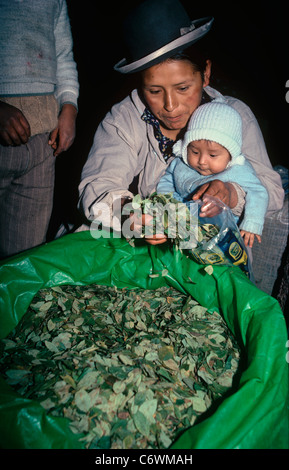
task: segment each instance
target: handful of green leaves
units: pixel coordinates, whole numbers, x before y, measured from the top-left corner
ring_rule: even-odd
[[[194,248],[218,234],[219,230],[217,226],[213,224],[199,224],[197,212],[193,213],[186,204],[179,201],[173,198],[172,194],[157,194],[156,192],[143,200],[139,194],[133,197],[132,201],[124,209],[124,214],[129,214],[130,211],[139,211],[139,214],[144,214],[152,216],[151,223],[142,226],[142,230],[141,237],[150,237],[156,234],[163,234],[167,236],[170,241],[174,243],[178,249],[184,241],[189,242],[189,247]],[[197,208],[197,203],[191,207]]]
[[[241,236],[234,220],[228,219],[228,211],[223,211],[217,223],[205,223],[198,215],[198,204],[193,202],[189,206],[173,198],[172,194],[160,194],[154,193],[147,198],[142,199],[140,195],[135,196],[127,207],[127,214],[131,210],[136,210],[139,218],[142,214],[150,215],[151,223],[142,225],[141,237],[150,237],[157,234],[165,235],[170,242],[173,243],[176,250],[186,250],[186,256],[191,258],[198,263],[210,266],[215,264],[224,265],[230,265],[234,264],[239,266],[247,276],[251,277],[250,267],[245,247]],[[130,238],[128,242],[134,246],[134,238]],[[216,222],[216,216],[212,221]],[[224,213],[224,220],[221,219]]]
[[[196,419],[231,388],[239,364],[240,350],[221,316],[217,312],[210,314],[192,298],[170,287],[163,287],[155,290],[127,289],[96,285],[84,286],[58,286],[39,291],[22,320],[10,336],[0,342],[0,370],[9,384],[25,397],[39,401],[49,414],[69,418],[72,431],[82,434],[80,438],[87,448],[103,449],[168,448],[180,433],[195,423]]]

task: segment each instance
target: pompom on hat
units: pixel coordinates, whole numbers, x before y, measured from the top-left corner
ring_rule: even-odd
[[[192,115],[188,124],[187,130],[184,136],[183,140],[179,140],[173,147],[173,151],[175,155],[182,157],[183,161],[187,164],[187,147],[190,142],[201,140],[207,140],[215,142],[221,145],[228,150],[232,158],[227,167],[237,164],[241,165],[244,164],[245,158],[242,154],[242,120],[240,115],[235,109],[228,105],[223,98],[216,98],[215,100],[200,106],[197,109]]]
[[[211,28],[214,18],[212,17],[207,17],[191,21],[186,11],[182,5],[178,0],[146,0],[133,9],[126,18],[123,25],[123,37],[127,56],[117,63],[114,67],[116,71],[127,74],[143,70],[162,61],[193,44],[207,34]]]

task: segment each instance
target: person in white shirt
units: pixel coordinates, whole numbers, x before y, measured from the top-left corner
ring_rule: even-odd
[[[173,144],[184,134],[188,121],[197,107],[222,95],[209,85],[212,65],[210,59],[194,55],[195,45],[211,28],[213,21],[212,17],[191,21],[180,2],[176,0],[147,0],[135,8],[128,16],[124,25],[124,39],[127,46],[127,57],[116,64],[115,69],[121,73],[136,73],[136,83],[140,77],[140,86],[136,88],[121,102],[113,106],[100,124],[95,134],[93,144],[83,169],[79,189],[79,210],[86,216],[87,222],[76,230],[89,230],[89,225],[99,217],[107,225],[112,219],[114,202],[119,197],[124,204],[127,197],[131,197],[137,192],[144,198],[154,192],[161,177],[175,157],[172,152]],[[224,95],[225,102],[237,110],[241,116],[243,129],[242,144],[242,151],[255,170],[258,177],[267,190],[269,198],[267,216],[283,209],[284,192],[279,174],[272,168],[261,131],[254,114],[246,104],[235,98]],[[205,194],[217,197],[230,207],[236,215],[241,215],[245,201],[245,193],[237,183],[225,183],[216,179],[199,188],[195,197],[202,198]],[[163,243],[164,239],[154,239],[146,240],[153,244]],[[209,216],[213,214],[213,206],[204,215]],[[263,237],[263,249],[266,242]],[[102,209],[107,206],[107,213]]]

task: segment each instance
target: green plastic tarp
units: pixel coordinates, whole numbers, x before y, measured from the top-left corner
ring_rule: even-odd
[[[66,236],[42,246],[29,250],[0,263],[0,337],[5,338],[22,318],[36,293],[41,289],[63,284],[78,285],[99,284],[120,287],[152,289],[167,285],[190,295],[210,311],[218,311],[224,318],[243,351],[244,365],[238,378],[238,384],[234,391],[223,399],[214,410],[182,434],[172,445],[172,449],[289,449],[288,400],[288,349],[285,319],[277,301],[255,287],[238,267],[215,266],[210,276],[203,267],[166,244],[157,246],[141,243],[134,247],[122,238],[114,238],[106,232],[98,239],[93,238],[89,232],[81,232]],[[70,432],[68,420],[51,416],[36,402],[19,395],[0,377],[0,447],[6,449],[76,449],[82,446],[77,435]],[[151,278],[150,274],[160,274]]]

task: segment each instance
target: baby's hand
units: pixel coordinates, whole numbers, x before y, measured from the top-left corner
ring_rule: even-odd
[[[244,240],[245,246],[250,246],[248,247],[252,248],[254,241],[255,236],[260,244],[261,242],[261,236],[247,231],[241,230],[240,233]]]

